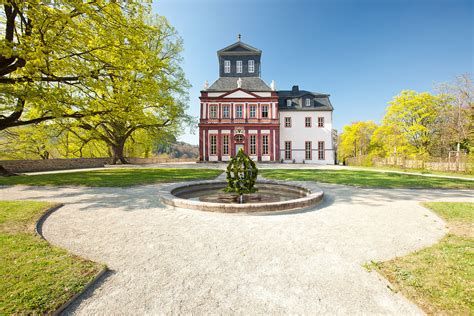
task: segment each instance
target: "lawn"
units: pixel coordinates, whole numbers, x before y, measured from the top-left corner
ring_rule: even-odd
[[[444,178],[428,177],[387,172],[378,172],[362,170],[334,170],[302,169],[298,170],[292,169],[274,169],[272,170],[266,169],[259,171],[261,175],[271,179],[305,181],[311,181],[367,187],[396,188],[427,188],[474,189],[474,181]]]
[[[222,170],[210,169],[173,169],[169,168],[155,169],[148,168],[124,169],[117,169],[90,171],[28,175],[8,177],[0,177],[0,185],[34,185],[38,186],[51,185],[66,185],[79,186],[102,187],[124,187],[136,185],[164,182],[189,181],[199,179],[213,179],[222,173]]]
[[[17,314],[51,314],[74,295],[82,290],[86,283],[90,281],[104,267],[98,264],[70,254],[65,250],[52,246],[34,233],[34,227],[36,222],[40,217],[52,204],[44,202],[24,201],[0,201],[0,298],[0,315]]]
[[[411,254],[385,262],[374,263],[371,265],[391,282],[395,290],[399,291],[407,297],[418,304],[424,311],[430,314],[474,315],[474,203],[433,203],[423,204],[448,222],[449,232],[439,243]]]

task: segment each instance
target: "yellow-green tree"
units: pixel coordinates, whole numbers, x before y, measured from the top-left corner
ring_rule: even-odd
[[[421,155],[434,153],[438,149],[436,141],[443,132],[442,128],[443,124],[443,112],[450,108],[450,97],[444,94],[434,95],[426,92],[418,93],[414,91],[406,90],[394,97],[387,108],[382,124],[386,130],[391,130],[390,135],[402,138],[398,143],[405,143],[413,148],[416,153]],[[384,138],[382,141],[387,142]]]
[[[355,122],[350,125],[344,126],[343,131],[339,137],[338,152],[338,156],[340,160],[344,160],[351,157],[356,157],[368,154],[370,149],[372,135],[377,128],[377,124],[372,121],[358,121],[360,122]]]
[[[100,109],[92,108],[90,103],[78,94],[100,98],[107,94],[107,89],[100,91],[94,88],[101,85],[100,81],[109,76],[111,70],[131,69],[136,63],[129,64],[130,59],[118,59],[116,52],[120,50],[140,60],[140,52],[136,50],[137,43],[141,43],[144,33],[151,29],[145,22],[148,16],[149,6],[137,1],[116,1],[98,0],[90,1],[60,0],[50,1],[28,0],[7,0],[3,2],[3,11],[0,18],[4,28],[3,37],[0,41],[0,131],[15,126],[34,124],[57,118],[80,118],[91,115],[102,113]]]
[[[183,123],[191,123],[191,119],[185,112],[187,105],[188,97],[187,90],[189,85],[180,66],[181,59],[182,43],[175,30],[164,17],[155,16],[136,40],[133,52],[118,50],[111,52],[107,58],[125,60],[127,66],[120,69],[108,69],[104,71],[107,75],[91,84],[88,92],[79,94],[84,98],[84,102],[89,102],[89,107],[102,114],[79,118],[71,124],[73,130],[79,128],[89,132],[93,138],[105,142],[109,148],[114,162],[127,163],[124,153],[124,149],[128,139],[138,132],[148,132],[150,138],[167,132],[177,135],[181,132]],[[117,33],[115,40],[119,42],[132,40]]]

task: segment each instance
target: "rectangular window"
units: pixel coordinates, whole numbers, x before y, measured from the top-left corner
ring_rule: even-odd
[[[250,73],[254,73],[255,69],[254,60],[249,60],[248,63],[248,72]]]
[[[305,144],[305,159],[308,160],[312,160],[312,142],[310,141],[306,141]]]
[[[210,118],[217,118],[217,106],[213,105],[215,106],[210,106]]]
[[[251,105],[250,108],[250,118],[255,118],[256,116],[256,107],[255,105]]]
[[[268,155],[269,153],[269,136],[267,135],[262,135],[262,155]]]
[[[256,135],[250,135],[250,155],[256,155]]]
[[[225,60],[224,63],[224,73],[230,73],[230,69],[231,67],[230,62],[229,60]]]
[[[225,118],[229,118],[230,116],[229,105],[224,105],[222,109],[222,117]]]
[[[229,155],[229,135],[223,135],[222,142],[223,145],[222,150],[222,154],[225,155]]]
[[[285,119],[284,117],[285,127],[291,127],[291,117],[285,117]]]
[[[320,160],[324,160],[325,158],[325,145],[324,141],[319,141],[318,144],[318,159]]]
[[[217,135],[210,135],[210,155],[216,155],[217,153]]]
[[[324,127],[324,117],[318,117],[318,127]]]
[[[236,113],[235,117],[238,118],[242,118],[243,116],[243,106],[241,105],[237,105],[236,108]]]
[[[286,103],[287,101],[287,107],[291,107],[292,103],[293,102],[289,99],[287,99]]]
[[[261,117],[264,118],[268,118],[268,105],[262,105],[261,110],[262,114]]]
[[[312,124],[311,119],[311,117],[305,117],[305,127],[306,127],[310,128]]]
[[[306,104],[307,107],[311,106],[311,100],[308,98],[305,100]]]
[[[242,73],[242,61],[240,60],[239,59],[236,63],[236,72],[238,73]]]
[[[292,148],[291,148],[292,146],[291,141],[285,141],[285,160],[291,160],[292,156]]]

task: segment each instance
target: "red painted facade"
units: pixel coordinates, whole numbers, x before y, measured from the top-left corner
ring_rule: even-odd
[[[258,93],[238,88],[234,90],[222,93],[202,91],[200,99],[201,103],[199,130],[199,152],[201,161],[227,161],[242,146],[245,152],[257,161],[278,161],[280,152],[279,143],[279,124],[278,97],[276,91]],[[223,155],[227,145],[229,155]],[[243,114],[239,117],[240,109]],[[224,143],[227,138],[228,144]],[[268,113],[266,118],[264,112]]]

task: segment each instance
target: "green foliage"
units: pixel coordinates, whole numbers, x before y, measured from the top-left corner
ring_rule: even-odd
[[[125,163],[124,150],[136,154],[136,150],[130,148],[130,144],[136,144],[145,157],[150,155],[153,145],[152,138],[164,138],[164,134],[180,135],[184,125],[189,126],[195,122],[186,114],[189,84],[181,68],[182,40],[164,17],[151,15],[149,5],[138,1],[118,2],[100,1],[86,4],[65,0],[54,1],[54,4],[40,3],[35,0],[22,1],[10,0],[4,7],[7,31],[0,44],[0,83],[2,87],[0,95],[0,130],[54,119],[62,128],[56,139],[67,143],[66,151],[61,154],[70,157],[108,153],[116,160]]]
[[[425,161],[431,157],[447,157],[449,151],[456,150],[459,143],[461,151],[469,153],[474,147],[474,86],[470,75],[463,75],[456,78],[456,82],[449,84],[443,84],[438,87],[439,94],[431,94],[427,92],[418,93],[410,90],[403,91],[390,101],[381,124],[377,126],[372,122],[358,122],[345,126],[340,136],[338,147],[338,156],[341,160],[356,157],[350,161],[359,165],[370,165],[374,157],[382,157],[412,158]],[[472,168],[467,163],[466,168]]]
[[[414,301],[428,314],[439,314],[470,315],[474,313],[474,302],[473,298],[474,278],[473,252],[474,237],[472,229],[474,209],[474,203],[443,203],[426,203],[425,205],[445,219],[448,224],[450,233],[434,245],[411,254],[372,266],[389,280],[397,290],[401,291],[405,296]]]
[[[121,168],[117,169],[61,173],[29,175],[10,177],[0,177],[0,185],[33,185],[37,186],[52,185],[56,185],[60,186],[64,185],[79,186],[102,187],[124,187],[136,185],[165,182],[187,181],[198,179],[211,179],[217,177],[223,171],[212,169],[179,169],[165,168],[161,169],[155,168],[151,169],[147,168],[143,168],[129,169]]]
[[[355,157],[365,155],[369,152],[370,148],[370,142],[372,135],[377,127],[377,125],[372,121],[360,121],[344,126],[343,131],[340,136],[338,147],[338,156],[340,160],[343,160],[350,157]]]
[[[390,102],[385,114],[382,125],[387,127],[393,131],[390,135],[402,137],[404,144],[412,149],[401,148],[402,151],[409,150],[413,150],[420,155],[431,154],[435,152],[436,139],[442,132],[442,113],[450,108],[450,98],[446,95],[433,95],[426,92],[420,93],[413,91],[403,91]],[[390,143],[390,136],[388,140],[382,138],[382,142]],[[395,151],[397,147],[393,147]]]
[[[289,169],[267,170],[263,169],[261,172],[263,176],[274,179],[296,181],[312,181],[367,187],[398,188],[445,188],[474,189],[474,181],[435,177],[430,177],[387,172],[379,172],[363,170],[293,170]]]
[[[48,314],[52,313],[74,295],[82,290],[85,285],[103,268],[98,264],[75,256],[62,249],[54,247],[34,234],[33,225],[51,204],[44,202],[22,201],[0,201],[0,250],[1,254],[0,259],[0,294],[0,314]]]
[[[226,175],[228,186],[224,189],[226,193],[227,192],[236,193],[239,195],[251,193],[256,192],[255,184],[257,179],[258,170],[255,164],[248,155],[247,156],[241,148],[236,155],[232,157],[227,167],[226,171]]]

